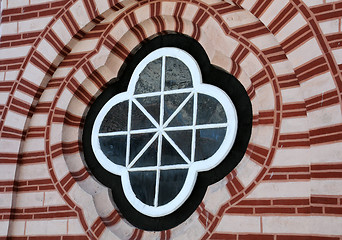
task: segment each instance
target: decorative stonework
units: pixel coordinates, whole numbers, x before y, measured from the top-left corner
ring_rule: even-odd
[[[134,239],[149,238],[154,234],[133,228],[125,222],[111,205],[109,196],[104,188],[90,176],[82,160],[79,141],[83,122],[83,114],[112,76],[117,76],[119,68],[132,49],[144,39],[162,31],[169,30],[186,34],[198,40],[208,53],[211,62],[231,73],[243,83],[250,97],[254,112],[252,136],[245,156],[237,168],[222,181],[208,188],[205,198],[196,211],[185,223],[173,229],[155,234],[161,239],[182,239],[187,238],[218,239],[233,238],[297,239],[309,236],[324,239],[339,239],[342,234],[340,229],[341,197],[340,187],[341,181],[341,43],[341,3],[337,1],[261,1],[237,0],[232,2],[168,1],[91,1],[51,1],[47,2],[2,0],[2,30],[0,54],[0,102],[1,194],[1,236],[25,237],[29,236],[84,239]],[[298,230],[298,224],[306,225]]]

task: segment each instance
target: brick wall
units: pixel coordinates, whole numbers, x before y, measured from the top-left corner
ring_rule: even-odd
[[[257,239],[276,240],[305,239],[342,240],[342,115],[341,111],[342,73],[342,1],[326,0],[229,0],[225,1],[171,0],[121,1],[109,0],[1,0],[0,82],[0,239],[80,239],[231,239],[240,240]],[[119,69],[131,50],[146,38],[166,30],[187,34],[200,42],[207,52],[211,62],[231,73],[245,86],[253,106],[253,128],[250,143],[243,159],[234,171],[221,181],[209,187],[202,203],[188,220],[173,229],[160,232],[146,232],[136,229],[123,220],[113,206],[107,189],[98,183],[88,172],[82,159],[80,136],[86,110],[100,92],[104,84],[117,75]]]

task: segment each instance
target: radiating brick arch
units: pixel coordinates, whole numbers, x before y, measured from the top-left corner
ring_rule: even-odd
[[[60,214],[78,218],[88,239],[97,239],[109,237],[139,239],[145,237],[167,239],[174,237],[188,238],[186,231],[189,225],[198,230],[198,237],[205,239],[244,237],[243,233],[224,233],[221,228],[227,214],[287,214],[294,216],[312,213],[316,202],[310,198],[292,199],[283,202],[267,199],[258,200],[257,194],[264,188],[278,180],[288,182],[314,179],[331,178],[325,171],[335,169],[335,164],[323,165],[309,160],[298,165],[285,168],[286,164],[279,161],[292,152],[298,151],[302,153],[314,147],[341,142],[341,122],[336,118],[323,123],[317,120],[317,110],[329,117],[336,108],[341,109],[341,68],[331,51],[337,44],[325,37],[317,22],[327,17],[323,14],[317,16],[303,3],[296,1],[252,1],[234,0],[235,5],[228,2],[206,4],[201,1],[112,1],[76,0],[66,2],[33,44],[33,47],[22,64],[18,80],[11,88],[12,93],[4,109],[0,125],[3,137],[20,136],[21,152],[20,159],[22,163],[31,162],[44,169],[44,163],[51,177],[50,188],[58,190],[66,204]],[[183,33],[196,39],[202,44],[212,62],[237,77],[245,87],[253,105],[253,130],[251,140],[244,158],[237,168],[214,187],[209,187],[207,195],[194,214],[184,223],[174,229],[157,233],[150,233],[135,229],[123,221],[113,206],[107,190],[94,180],[83,163],[80,142],[82,123],[86,110],[110,79],[117,76],[117,72],[130,51],[146,38],[166,30]],[[313,92],[308,87],[312,78],[323,75],[336,87]],[[26,126],[9,127],[5,124],[6,116],[12,111],[27,115]],[[29,93],[31,102],[17,98],[19,91]],[[226,198],[217,200],[213,191],[226,191]],[[248,24],[237,23],[233,16],[246,17]],[[55,53],[47,54],[41,49],[46,49],[47,44],[54,49]],[[25,167],[18,165],[17,178],[24,174]],[[34,150],[33,144],[44,143],[44,149]],[[313,50],[301,59],[299,54],[305,49]],[[331,196],[325,201],[332,201],[337,197]],[[301,204],[293,208],[291,201]],[[41,125],[42,118],[46,119],[46,125]],[[313,195],[317,201],[323,197]],[[270,235],[278,239],[278,234]],[[339,177],[337,172],[332,178]],[[88,51],[81,51],[85,46]],[[286,29],[291,24],[292,29]],[[33,77],[36,72],[41,73]]]

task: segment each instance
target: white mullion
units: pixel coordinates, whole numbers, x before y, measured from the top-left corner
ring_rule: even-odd
[[[159,131],[158,141],[158,145],[157,160],[157,166],[155,166],[156,170],[156,177],[155,192],[154,203],[154,207],[156,207],[158,206],[159,194],[159,189],[160,183],[159,185],[160,177],[160,167],[161,163],[162,147],[162,133],[161,135]]]
[[[166,132],[163,132],[164,137],[168,140],[168,141],[175,149],[188,164],[190,164],[190,160],[188,158],[183,152],[177,145],[168,135]]]
[[[149,133],[157,132],[158,130],[157,128],[154,128],[150,129],[145,129],[131,130],[130,133],[132,135],[140,134]]]
[[[115,136],[126,135],[128,132],[129,131],[118,131],[116,132],[99,133],[98,136],[99,137]]]
[[[154,203],[154,207],[158,207],[159,194],[160,178],[160,169],[162,153],[162,143],[163,137],[160,131],[159,130],[158,143],[157,157],[156,176],[155,192]],[[165,80],[165,66],[166,58],[164,55],[162,58],[162,63],[161,82],[160,109],[159,128],[163,125],[164,117],[164,100]]]
[[[196,128],[197,114],[198,106],[197,108],[198,102],[198,92],[194,93],[194,100],[193,113],[193,117],[192,134],[191,157],[191,162],[192,164],[195,160],[196,140]]]
[[[226,127],[229,125],[226,123],[218,123],[216,124],[206,124],[194,126],[182,126],[172,127],[168,127],[163,130],[168,131],[179,131],[192,130],[193,128],[198,129],[205,129],[222,128]]]
[[[164,88],[163,90],[165,95],[177,94],[182,93],[189,93],[193,91],[193,88],[176,89],[172,90],[165,91],[165,82],[164,84]],[[148,93],[136,94],[133,96],[136,98],[141,98],[148,97],[159,96],[161,93],[161,91],[157,91],[159,92],[152,92]],[[163,85],[160,86],[163,87]]]
[[[183,101],[175,111],[168,119],[164,124],[163,127],[165,128],[182,109],[188,102],[194,94],[194,92],[193,92],[189,94],[187,98]]]
[[[132,99],[129,99],[128,117],[127,126],[127,136],[126,145],[127,143],[126,150],[126,167],[128,167],[129,163],[130,147],[130,137],[131,125],[132,109]]]
[[[144,154],[148,147],[150,147],[155,139],[157,138],[158,134],[157,132],[149,141],[144,147],[137,155],[127,167],[128,169],[132,168],[133,165],[138,161],[140,157]]]
[[[133,101],[135,104],[143,113],[152,123],[154,126],[158,128],[158,124],[155,120],[141,104],[134,98],[133,97]]]
[[[189,168],[189,164],[176,164],[178,165],[174,165],[158,166],[160,167],[154,166],[143,167],[131,168],[127,170],[130,172],[145,172],[149,171],[166,170],[183,169],[187,169]]]

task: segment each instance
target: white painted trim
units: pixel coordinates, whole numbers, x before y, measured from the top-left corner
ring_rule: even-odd
[[[182,205],[190,195],[195,184],[198,172],[210,170],[219,164],[227,155],[233,145],[236,136],[237,128],[237,116],[235,108],[232,102],[226,93],[222,90],[214,86],[202,83],[202,78],[200,69],[194,58],[189,54],[181,49],[168,47],[158,49],[152,52],[143,59],[137,66],[132,75],[127,92],[121,93],[110,99],[103,107],[96,118],[92,131],[91,144],[96,157],[99,162],[105,169],[114,174],[121,176],[124,193],[133,207],[140,212],[148,216],[155,217],[160,217],[172,213]],[[188,169],[188,173],[183,186],[178,195],[170,202],[162,206],[158,206],[158,199],[160,171],[167,169]],[[221,128],[223,127],[227,128],[226,134],[222,143],[218,150],[210,158],[199,161],[194,161],[196,141],[196,129],[204,129]],[[173,57],[183,62],[189,69],[193,82],[193,88],[189,88],[165,91],[165,61],[166,57]],[[129,171],[156,171],[156,184],[154,206],[147,205],[139,200],[134,193],[129,180]],[[203,94],[217,99],[222,105],[227,117],[227,123],[196,125],[198,94]],[[154,61],[162,56],[161,91],[134,95],[135,88],[140,74],[150,62]],[[121,166],[115,164],[107,158],[100,148],[99,137],[114,136],[118,135],[127,136],[126,162],[126,166]],[[100,127],[107,113],[114,106],[128,100],[129,106],[127,131],[114,132],[108,133],[99,133]],[[191,159],[189,159],[168,135],[167,131],[179,131],[192,130],[193,132]],[[167,127],[172,120],[192,97],[194,98],[193,113],[193,123],[191,126]],[[171,144],[184,160],[185,164],[161,166],[162,153],[161,152],[163,136]],[[129,163],[130,144],[130,138],[131,134],[148,133],[146,132],[155,133],[151,139],[135,157],[131,163]],[[164,122],[164,95],[175,94],[178,93],[189,93],[189,95],[179,106],[166,122]],[[156,128],[137,130],[130,130],[131,122],[132,106],[133,102],[153,124]],[[134,165],[148,148],[158,137],[157,166],[135,168]],[[151,96],[161,96],[160,105],[160,122],[158,123],[136,99]]]

